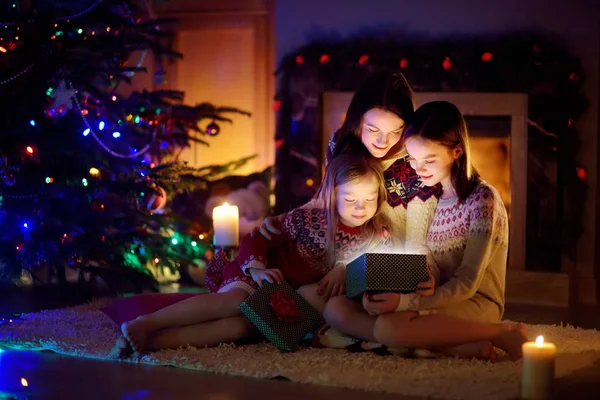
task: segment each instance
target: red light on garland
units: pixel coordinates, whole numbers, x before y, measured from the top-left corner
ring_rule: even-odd
[[[330,56],[326,54],[322,54],[324,55],[321,55],[319,60],[321,64],[325,64],[329,62],[330,60]]]
[[[399,66],[402,69],[406,69],[408,66],[408,59],[404,58],[403,57],[400,61]]]
[[[449,57],[445,57],[444,61],[442,62],[442,66],[444,70],[448,71],[449,70],[452,68],[452,63]]]
[[[484,52],[481,58],[483,62],[488,62],[492,60],[493,56],[494,55],[490,52]]]
[[[273,109],[274,111],[278,111],[281,107],[282,101],[280,100],[275,100],[273,104]]]
[[[362,55],[359,57],[358,64],[361,65],[365,65],[369,60],[369,56],[367,55]]]
[[[303,56],[301,55],[297,55],[295,59],[296,63],[299,64],[299,65],[304,63],[304,61],[305,61]]]
[[[577,167],[576,170],[577,175],[581,180],[585,180],[586,178],[586,171],[582,168]]]

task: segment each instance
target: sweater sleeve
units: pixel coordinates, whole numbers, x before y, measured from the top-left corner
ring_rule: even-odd
[[[267,268],[268,251],[274,248],[295,241],[298,235],[304,221],[303,214],[306,210],[300,209],[295,209],[288,213],[279,215],[275,217],[275,224],[282,234],[275,235],[269,240],[258,234],[253,237],[249,234],[242,238],[239,249],[238,260],[243,272],[249,276],[249,269],[254,268],[259,268],[263,269]]]
[[[463,257],[460,265],[451,279],[438,287],[432,296],[420,296],[414,293],[402,296],[398,310],[422,309],[440,308],[464,301],[474,296],[481,284],[486,269],[500,244],[495,238],[501,237],[499,230],[507,229],[507,225],[503,223],[502,212],[497,205],[492,193],[486,196],[480,196],[479,201],[473,202],[469,211],[470,223],[468,237]]]

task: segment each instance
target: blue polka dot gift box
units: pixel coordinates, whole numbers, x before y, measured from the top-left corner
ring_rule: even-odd
[[[346,270],[346,294],[349,299],[360,299],[364,292],[372,293],[391,292],[406,293],[415,292],[419,283],[429,280],[426,255],[414,254],[369,253],[365,253],[347,265]]]
[[[291,352],[297,350],[300,344],[307,334],[317,329],[323,322],[321,314],[298,294],[286,281],[280,284],[266,283],[252,294],[247,300],[240,304],[240,310],[262,333],[272,343],[282,352]]]

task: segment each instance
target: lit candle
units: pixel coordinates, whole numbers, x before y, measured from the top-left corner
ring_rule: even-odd
[[[239,243],[239,211],[237,206],[225,203],[221,206],[215,207],[212,214],[213,218],[214,235],[213,242],[214,246],[219,247],[237,247]]]
[[[527,342],[522,345],[523,359],[521,389],[521,399],[549,399],[553,397],[555,368],[556,348],[555,344],[544,342],[543,336],[538,336],[535,342]]]

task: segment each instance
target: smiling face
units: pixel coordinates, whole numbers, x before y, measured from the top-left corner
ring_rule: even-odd
[[[450,184],[452,166],[454,162],[462,153],[459,146],[452,149],[437,142],[418,136],[413,136],[406,140],[405,145],[411,166],[421,178],[423,182],[426,186],[434,186],[440,182],[446,189]]]
[[[397,115],[391,112],[377,108],[373,108],[365,113],[363,117],[361,131],[361,140],[363,144],[368,150],[373,157],[378,158],[384,157],[394,145],[398,143],[401,137],[405,124],[404,120]]]
[[[335,192],[336,197],[335,199],[336,209],[341,222],[348,227],[359,227],[371,219],[377,211],[378,199],[380,184],[376,176],[372,172],[361,177],[340,185],[336,187]]]

